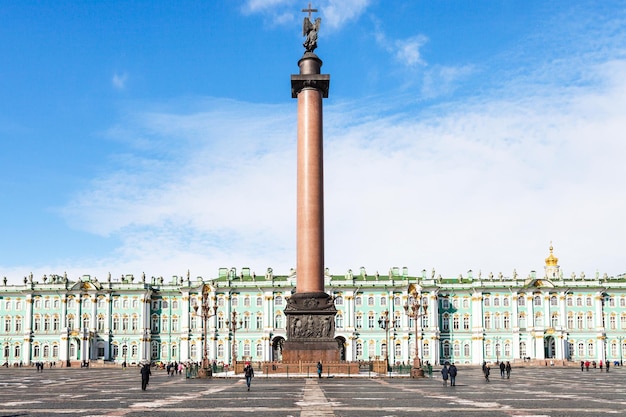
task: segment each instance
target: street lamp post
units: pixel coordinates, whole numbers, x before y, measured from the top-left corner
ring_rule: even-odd
[[[413,319],[415,323],[415,355],[413,363],[413,368],[412,377],[424,377],[424,372],[421,366],[421,361],[419,355],[419,343],[422,338],[420,331],[421,329],[419,323],[420,319],[427,315],[428,304],[421,304],[421,296],[414,288],[410,288],[410,294],[411,296],[404,306],[407,316]]]
[[[618,346],[620,354],[620,366],[623,366],[623,347],[622,345],[624,338],[623,336],[618,336],[617,338],[619,342],[619,346]]]
[[[242,328],[243,322],[241,319],[237,322],[237,312],[233,311],[231,315],[231,320],[226,320],[226,325],[232,333],[232,339],[231,354],[233,366],[233,372],[236,373],[237,354],[236,343],[236,331]]]
[[[203,355],[202,368],[199,372],[199,377],[205,377],[212,376],[212,371],[210,367],[208,356],[208,320],[212,317],[216,315],[218,306],[216,301],[214,298],[212,306],[210,302],[210,288],[208,285],[204,285],[202,291],[202,300],[200,306],[194,304],[194,316],[201,316],[203,321]],[[198,310],[200,308],[201,312],[198,315]]]
[[[389,358],[389,326],[390,320],[389,315],[389,311],[384,311],[381,316],[378,320],[379,327],[385,330],[386,335],[386,339],[385,360],[388,372],[390,371]]]

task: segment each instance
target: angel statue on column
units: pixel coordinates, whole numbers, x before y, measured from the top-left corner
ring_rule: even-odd
[[[307,36],[303,44],[305,48],[306,52],[312,52],[316,49],[317,45],[318,32],[320,27],[321,22],[321,18],[316,18],[314,24],[310,21],[309,17],[305,17],[303,24],[303,36]]]

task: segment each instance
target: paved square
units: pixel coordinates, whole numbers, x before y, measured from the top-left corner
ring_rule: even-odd
[[[415,380],[404,378],[370,378],[364,377],[342,378],[267,378],[261,374],[254,378],[251,391],[247,392],[243,378],[215,378],[211,380],[188,379],[178,376],[168,377],[165,371],[154,371],[147,391],[141,391],[139,369],[47,369],[41,374],[32,369],[0,369],[0,417],[17,416],[234,416],[250,415],[261,416],[423,416],[581,416],[626,415],[626,369],[615,367],[608,373],[593,369],[586,373],[576,368],[524,368],[514,369],[510,380],[500,378],[499,372],[492,372],[491,382],[485,381],[479,368],[460,368],[456,387],[444,387],[440,377]]]

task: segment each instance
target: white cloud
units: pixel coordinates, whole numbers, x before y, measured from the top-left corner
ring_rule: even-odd
[[[316,4],[311,4],[311,9],[316,9],[318,14],[322,17],[322,23],[324,30],[331,32],[339,30],[347,23],[358,19],[371,4],[371,0],[325,0],[320,1]],[[261,14],[269,18],[274,25],[284,25],[291,24],[295,21],[303,19],[302,10],[309,8],[304,2],[301,6],[294,7],[293,1],[289,0],[249,0],[241,7],[244,14]]]
[[[126,83],[128,79],[128,75],[125,73],[115,73],[112,78],[111,82],[112,82],[113,87],[119,90],[124,90],[126,87]]]
[[[626,180],[622,159],[626,146],[621,139],[626,126],[621,110],[626,107],[626,62],[616,61],[592,68],[600,82],[583,87],[539,86],[506,95],[500,92],[426,110],[406,108],[400,99],[393,115],[385,104],[341,103],[325,108],[326,265],[336,274],[363,266],[370,272],[386,273],[391,266],[408,266],[412,275],[435,267],[440,274],[455,276],[470,269],[511,275],[515,267],[521,276],[536,268],[540,273],[550,240],[566,273],[584,271],[589,275],[599,269],[613,275],[625,272],[620,249],[626,226],[622,221],[626,200],[618,191]],[[155,275],[181,274],[191,267],[193,274],[214,275],[219,267],[248,266],[260,274],[269,266],[282,273],[295,266],[295,105],[265,106],[214,99],[199,113],[147,112],[136,115],[131,123],[111,130],[137,148],[118,160],[119,168],[101,178],[67,205],[65,215],[76,227],[123,241],[114,257],[97,263],[105,268]],[[82,270],[94,271],[93,263],[84,265]]]

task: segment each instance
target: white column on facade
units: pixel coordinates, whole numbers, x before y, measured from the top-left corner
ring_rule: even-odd
[[[474,363],[481,363],[485,361],[484,342],[484,334],[483,311],[483,296],[481,292],[475,291],[471,297],[471,327],[472,331],[471,346],[471,356]]]
[[[542,299],[544,303],[543,309],[543,313],[544,317],[543,324],[544,329],[550,328],[552,323],[551,322],[552,307],[551,305],[550,298],[551,296],[549,292],[547,293],[542,294]]]
[[[150,315],[151,305],[151,297],[150,293],[145,293],[142,302],[142,312],[141,316],[142,322],[142,336],[140,340],[139,350],[140,360],[151,360],[151,319]]]
[[[32,357],[32,343],[31,338],[33,318],[33,299],[32,294],[27,294],[25,299],[26,313],[24,319],[24,341],[23,352],[22,357],[25,359],[24,362],[25,365],[30,365]]]

